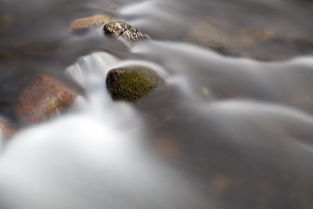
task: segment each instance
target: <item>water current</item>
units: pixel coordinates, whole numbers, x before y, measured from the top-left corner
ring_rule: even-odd
[[[313,209],[313,81],[313,44],[312,1],[281,0],[263,1],[239,0],[235,1],[217,0],[192,0],[110,1],[102,0],[78,1],[2,0],[0,20],[2,26],[0,43],[1,97],[14,95],[10,89],[31,74],[46,73],[62,78],[71,79],[85,92],[85,96],[79,97],[72,108],[67,112],[40,124],[23,128],[9,140],[2,139],[0,155],[0,209],[7,209],[212,209]],[[166,86],[153,92],[136,104],[112,101],[105,85],[105,76],[110,69],[134,64],[148,66],[160,74],[166,81]],[[70,34],[66,28],[72,19],[100,13],[109,14],[139,28],[152,38],[129,46],[103,35],[101,27],[80,35]],[[0,100],[1,110],[10,117],[9,107],[12,103]]]

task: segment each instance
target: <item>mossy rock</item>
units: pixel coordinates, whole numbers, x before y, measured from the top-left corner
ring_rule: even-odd
[[[138,66],[132,66],[130,67],[124,67],[116,69],[109,71],[106,81],[107,87],[111,95],[114,100],[124,100],[134,102],[140,99],[150,93],[154,89],[158,87],[163,86],[165,83],[164,79],[161,77],[154,71],[146,67]]]

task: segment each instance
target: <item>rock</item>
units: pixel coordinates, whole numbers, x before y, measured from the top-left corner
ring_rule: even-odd
[[[14,21],[15,17],[11,14],[1,14],[0,17],[0,23],[5,29],[9,28]]]
[[[145,96],[152,90],[165,84],[164,79],[159,76],[156,72],[148,68],[140,66],[133,66],[129,67],[124,67],[112,70],[108,73],[106,81],[107,87],[111,95],[114,100],[124,100],[134,102]]]
[[[93,16],[81,18],[75,20],[70,23],[69,30],[72,32],[77,32],[84,31],[88,29],[93,27],[97,27],[112,21],[112,17],[107,15],[95,15]]]
[[[206,19],[207,20],[194,25],[189,33],[187,33],[186,40],[186,41],[210,48],[215,51],[221,54],[226,55],[235,56],[239,56],[238,45],[237,41],[225,30],[217,25]]]
[[[174,137],[167,134],[165,134],[158,137],[153,145],[154,148],[156,152],[162,156],[166,157],[168,159],[177,160],[181,160],[183,156],[185,151],[183,146],[182,145],[177,143],[177,141],[171,139]]]
[[[225,23],[222,18],[204,17],[202,20],[193,24],[190,31],[186,34],[185,41],[212,49],[220,54],[238,57],[238,56],[265,61],[276,61],[289,59],[296,56],[305,55],[311,55],[313,52],[313,39],[310,37],[288,37],[286,31],[279,27],[275,27],[271,24],[252,26],[236,26]]]
[[[149,36],[143,33],[136,28],[124,22],[120,21],[114,21],[104,25],[103,29],[105,34],[112,35],[113,35],[116,37],[120,37],[124,39],[125,40],[133,42],[138,40],[141,39],[145,39],[149,38]]]
[[[276,31],[272,28],[241,28],[237,34],[236,37],[241,44],[247,47],[253,46],[260,43],[270,40],[276,37],[277,35],[277,31]]]
[[[4,118],[0,116],[0,129],[1,135],[5,137],[9,137],[13,135],[15,131],[14,131],[12,127],[5,118]]]
[[[18,102],[15,108],[15,113],[18,120],[25,124],[31,124],[39,122],[63,111],[70,107],[73,103],[78,95],[78,93],[68,87],[63,83],[55,78],[51,77],[47,75],[39,75],[34,78],[32,83],[23,90],[18,99]]]

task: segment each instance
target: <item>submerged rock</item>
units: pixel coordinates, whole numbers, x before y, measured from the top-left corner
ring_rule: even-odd
[[[76,19],[70,23],[69,30],[72,32],[79,32],[84,31],[88,29],[93,27],[97,27],[112,21],[112,17],[107,15],[95,15],[93,16]]]
[[[36,123],[48,118],[61,112],[65,110],[71,106],[75,100],[78,95],[78,93],[65,85],[65,84],[55,78],[51,77],[47,75],[39,75],[34,78],[32,83],[24,89],[20,95],[18,99],[18,103],[15,108],[15,113],[17,117],[22,123],[29,124]]]
[[[223,55],[238,57],[238,56],[260,60],[264,61],[283,60],[289,59],[296,56],[305,55],[311,55],[313,52],[313,40],[311,36],[303,37],[290,37],[286,36],[286,32],[283,28],[270,24],[251,26],[244,25],[240,26],[233,25],[221,18],[208,17],[204,17],[203,21],[199,21],[192,26],[189,32],[186,33],[185,41],[205,47],[209,48]]]
[[[109,71],[106,81],[107,87],[111,95],[114,100],[124,100],[134,102],[145,96],[152,90],[165,84],[165,82],[163,78],[159,76],[156,72],[148,68],[140,66],[130,66],[132,67],[127,67],[115,69]]]
[[[247,47],[254,46],[257,44],[274,39],[276,36],[277,38],[277,32],[275,29],[271,28],[241,28],[237,33],[236,37],[235,38],[243,45]]]
[[[216,22],[215,24],[209,19],[205,19],[205,21],[199,23],[194,25],[191,29],[189,33],[186,34],[186,36],[185,40],[188,42],[194,43],[203,46],[207,47],[221,54],[226,55],[235,56],[239,56],[238,47],[238,42],[225,30],[221,27],[218,26]]]
[[[104,25],[103,29],[105,33],[106,34],[113,35],[116,37],[120,37],[128,41],[132,41],[132,42],[136,41],[140,39],[145,39],[149,38],[149,36],[143,33],[136,28],[124,22],[120,21],[114,21]]]
[[[5,137],[9,137],[13,135],[15,131],[14,130],[7,120],[1,116],[0,117],[0,134]]]

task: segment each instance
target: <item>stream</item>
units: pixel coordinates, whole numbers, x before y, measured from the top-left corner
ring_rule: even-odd
[[[309,0],[238,0],[234,2],[225,0],[152,0],[148,1],[110,0],[45,0],[0,0],[0,112],[12,121],[16,120],[11,108],[25,80],[36,73],[46,73],[65,80],[70,78],[84,93],[67,112],[41,123],[23,127],[8,142],[3,136],[0,150],[0,209],[234,209],[313,209],[313,25],[312,20],[313,2]],[[164,78],[166,86],[152,92],[137,103],[112,101],[105,84],[106,74],[110,69],[131,64],[146,66],[152,69]],[[150,39],[127,45],[120,41],[104,35],[101,26],[79,35],[68,32],[68,25],[74,19],[95,14],[107,14],[131,24],[150,36]]]

